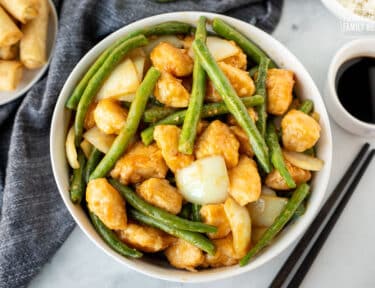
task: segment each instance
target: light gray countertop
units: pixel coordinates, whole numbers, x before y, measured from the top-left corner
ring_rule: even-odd
[[[375,266],[373,260],[375,256],[375,231],[373,223],[375,216],[375,195],[374,186],[375,164],[372,164],[364,176],[351,200],[305,279],[301,287],[359,287],[363,288],[375,287]],[[61,248],[29,286],[33,288],[98,287],[108,288],[127,287],[199,287],[199,285],[173,283],[151,278],[133,271],[111,259],[95,246],[77,226]],[[345,43],[356,37],[365,37],[361,35],[349,35],[342,32],[340,22],[317,0],[302,1],[298,0],[285,0],[282,18],[273,36],[280,41],[296,55],[309,71],[321,92],[323,97],[325,81],[329,64],[335,52]],[[365,139],[349,134],[335,124],[332,119],[333,141],[334,145],[332,170],[328,193],[332,190],[351,161]],[[290,248],[272,261],[256,270],[230,279],[204,284],[203,287],[267,287],[290,252]],[[375,146],[375,138],[370,143]]]

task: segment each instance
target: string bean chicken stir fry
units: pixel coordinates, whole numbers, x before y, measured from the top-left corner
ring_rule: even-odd
[[[72,170],[70,192],[71,200],[84,209],[98,233],[109,246],[123,256],[139,258],[146,253],[160,252],[155,257],[163,255],[173,267],[191,271],[238,264],[245,265],[263,248],[271,243],[283,227],[304,213],[312,172],[322,170],[323,162],[315,156],[315,147],[320,135],[319,114],[314,112],[312,100],[299,100],[294,94],[295,77],[293,71],[280,68],[250,40],[220,19],[214,19],[211,23],[213,33],[207,34],[208,22],[201,16],[196,27],[180,22],[167,22],[130,33],[105,50],[92,65],[77,85],[65,106],[73,112],[72,122],[66,138],[66,155]]]

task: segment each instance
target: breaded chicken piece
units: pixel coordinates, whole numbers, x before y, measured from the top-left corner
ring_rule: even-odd
[[[175,241],[175,238],[158,229],[149,226],[133,223],[128,223],[127,227],[121,230],[117,230],[116,233],[121,240],[125,243],[135,248],[144,252],[154,253],[165,249],[171,244]]]
[[[311,172],[295,166],[285,159],[284,160],[286,166],[296,185],[298,185],[308,181],[311,179]],[[284,179],[276,169],[270,173],[266,176],[265,183],[268,187],[278,190],[288,190],[290,189],[286,183]]]
[[[157,100],[167,106],[171,107],[180,108],[188,106],[189,102],[190,95],[188,91],[184,86],[181,80],[176,78],[170,74],[166,72],[162,72],[161,76],[158,80],[155,86],[154,93]]]
[[[247,68],[247,57],[246,55],[240,47],[233,41],[229,41],[231,44],[237,47],[238,51],[236,54],[230,57],[226,58],[222,60],[221,61],[236,68],[244,70]]]
[[[166,42],[161,42],[151,51],[150,58],[153,64],[158,70],[167,72],[172,74],[177,77],[183,77],[187,76],[191,74],[193,70],[193,61],[185,49],[181,49],[177,48],[171,44]]]
[[[86,114],[84,122],[84,126],[85,130],[88,130],[92,128],[96,125],[94,117],[94,110],[96,109],[97,103],[98,102],[92,102],[89,106],[89,107]]]
[[[177,214],[180,212],[183,198],[176,188],[169,184],[169,181],[165,179],[151,178],[139,185],[136,189],[137,192],[144,200],[153,205],[163,209],[173,214]]]
[[[137,142],[131,147],[129,151],[116,162],[115,166],[111,172],[112,177],[119,180],[124,185],[139,183],[149,178],[165,178],[168,168],[162,156],[161,150],[154,144],[146,146],[141,142]]]
[[[292,101],[293,95],[294,77],[294,73],[289,70],[272,68],[274,69],[268,69],[267,74],[266,86],[267,88],[267,112],[274,115],[283,115],[288,109]]]
[[[255,201],[260,197],[261,191],[261,179],[258,171],[256,162],[246,156],[242,155],[239,160],[238,165],[228,171],[228,175],[230,180],[229,194],[236,200],[236,202],[242,206]]]
[[[240,154],[244,154],[251,158],[254,156],[254,153],[250,142],[248,137],[246,133],[243,129],[238,126],[231,126],[230,128],[231,132],[235,135],[236,139],[240,142],[239,151]]]
[[[86,191],[86,199],[89,210],[97,216],[108,228],[113,229],[122,229],[126,228],[127,224],[127,218],[125,206],[125,201],[117,190],[104,178],[97,178],[99,179],[90,180],[87,186]]]
[[[239,97],[252,96],[255,91],[255,86],[254,82],[247,71],[242,70],[232,66],[223,62],[217,62],[220,68],[228,79],[231,84]],[[210,80],[207,87],[206,96],[206,100],[211,102],[215,102],[222,101],[222,97],[218,94]]]
[[[229,266],[234,265],[238,263],[238,258],[234,250],[233,243],[233,238],[231,234],[230,234],[224,238],[218,239],[216,239],[212,241],[216,248],[216,251],[214,255],[205,254],[205,259],[204,266],[207,267],[216,267]]]
[[[155,127],[154,134],[154,138],[158,146],[161,150],[163,157],[165,161],[168,166],[174,174],[178,170],[190,165],[194,160],[194,155],[187,155],[179,152],[178,149],[179,138],[181,131],[181,129],[174,125],[159,125]]]
[[[196,142],[195,151],[195,155],[197,159],[199,159],[210,156],[218,155],[223,157],[225,161],[226,165],[228,169],[232,168],[236,166],[238,162],[239,153],[238,152],[239,147],[239,143],[235,136],[232,133],[227,125],[218,120],[212,122],[198,138]]]
[[[208,233],[209,238],[214,239],[222,238],[226,236],[230,233],[230,226],[227,218],[225,213],[223,204],[210,204],[208,205],[203,205],[200,210],[200,215],[203,223],[205,223],[217,227],[217,232],[213,233]]]
[[[281,122],[282,134],[282,140],[283,144],[286,149],[291,151],[302,152],[313,147],[316,144],[320,137],[320,132],[321,128],[319,124],[315,119],[301,111],[292,109],[283,118]]]
[[[205,257],[202,250],[196,247],[180,238],[165,250],[165,254],[167,258],[171,265],[177,268],[184,269],[194,272],[196,271],[195,268],[203,264],[205,259]]]
[[[197,135],[198,135],[202,134],[207,127],[208,127],[209,123],[210,122],[206,121],[201,120],[198,122],[197,129]]]
[[[113,99],[107,98],[99,101],[94,111],[94,116],[95,122],[98,128],[103,132],[107,134],[119,134],[126,121],[128,113],[128,110],[122,106],[119,102]]]
[[[247,107],[247,111],[251,119],[255,122],[258,120],[258,115],[256,111],[255,111],[253,107],[249,107],[248,109]],[[235,125],[239,126],[238,122],[232,114],[228,114],[227,119],[227,123],[230,125]]]

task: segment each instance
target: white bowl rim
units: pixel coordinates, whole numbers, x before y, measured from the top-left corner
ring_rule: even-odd
[[[51,162],[54,176],[61,196],[70,213],[80,228],[95,245],[101,249],[112,258],[132,269],[149,276],[160,279],[169,281],[189,283],[200,283],[218,280],[238,275],[258,268],[278,255],[298,239],[311,223],[323,201],[327,187],[331,168],[332,154],[332,135],[328,115],[321,96],[314,82],[308,72],[295,56],[285,47],[278,41],[268,34],[253,25],[237,19],[219,14],[199,11],[183,11],[162,14],[145,18],[125,26],[114,32],[95,45],[78,63],[73,70],[66,81],[61,91],[53,113],[50,135],[50,144]],[[58,143],[55,141],[58,129],[62,130],[61,125],[58,120],[59,110],[63,108],[65,103],[64,95],[67,97],[72,88],[74,78],[79,79],[77,74],[80,66],[88,65],[87,63],[92,56],[97,55],[112,43],[120,35],[141,27],[172,20],[187,22],[197,19],[202,15],[210,19],[215,17],[219,17],[232,25],[236,25],[241,26],[240,30],[248,29],[265,41],[272,42],[272,50],[276,47],[286,54],[288,59],[298,66],[302,75],[306,80],[311,90],[311,94],[314,95],[317,106],[321,107],[320,114],[322,123],[324,123],[325,135],[325,145],[324,149],[325,157],[325,166],[321,172],[322,178],[315,189],[317,190],[311,198],[308,204],[309,207],[300,219],[286,228],[287,232],[281,234],[277,240],[245,267],[234,266],[205,270],[201,272],[194,273],[178,270],[163,269],[151,264],[153,268],[144,269],[148,263],[137,264],[139,260],[128,259],[115,252],[104,243],[95,232],[91,233],[89,230],[93,231],[92,226],[85,228],[79,217],[78,213],[69,198],[69,192],[64,190],[64,185],[58,173],[59,168],[56,163],[58,155],[54,148]],[[65,113],[61,110],[60,114]]]
[[[10,91],[5,91],[9,96],[0,95],[0,105],[4,105],[17,99],[23,95],[35,85],[43,76],[47,69],[54,54],[56,41],[58,32],[58,17],[57,13],[56,8],[52,0],[48,0],[52,17],[50,17],[49,24],[53,23],[53,30],[54,34],[51,40],[52,40],[51,48],[48,52],[49,54],[47,62],[44,66],[38,69],[39,70],[27,85],[20,90]]]
[[[340,110],[341,115],[331,115],[335,120],[339,117],[345,117],[347,121],[351,122],[355,125],[367,130],[375,130],[375,124],[365,122],[355,117],[347,111],[347,109],[342,105],[341,101],[339,101],[336,89],[336,79],[337,73],[340,67],[346,62],[352,59],[362,56],[375,57],[375,49],[371,53],[359,51],[355,48],[375,47],[375,38],[364,38],[350,41],[343,45],[335,54],[330,64],[328,72],[327,83],[329,91],[327,97],[330,97],[333,104],[336,108]],[[353,133],[358,133],[360,132],[354,131],[350,131]],[[347,53],[349,55],[342,56]]]
[[[375,23],[375,21],[364,16],[355,13],[342,5],[336,0],[321,0],[323,3],[331,12],[333,14],[340,19],[346,21],[357,21],[371,23]]]

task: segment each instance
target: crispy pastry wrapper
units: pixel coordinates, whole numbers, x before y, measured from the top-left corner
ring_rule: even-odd
[[[26,68],[30,69],[34,69],[42,67],[47,61],[47,53],[46,48],[48,23],[49,11],[48,0],[40,0],[40,9],[38,17],[32,20],[27,23],[22,25],[22,31],[24,35],[20,43],[20,59]]]
[[[12,61],[0,60],[0,91],[11,91],[16,89],[22,77],[23,67],[22,63],[18,61]]]

